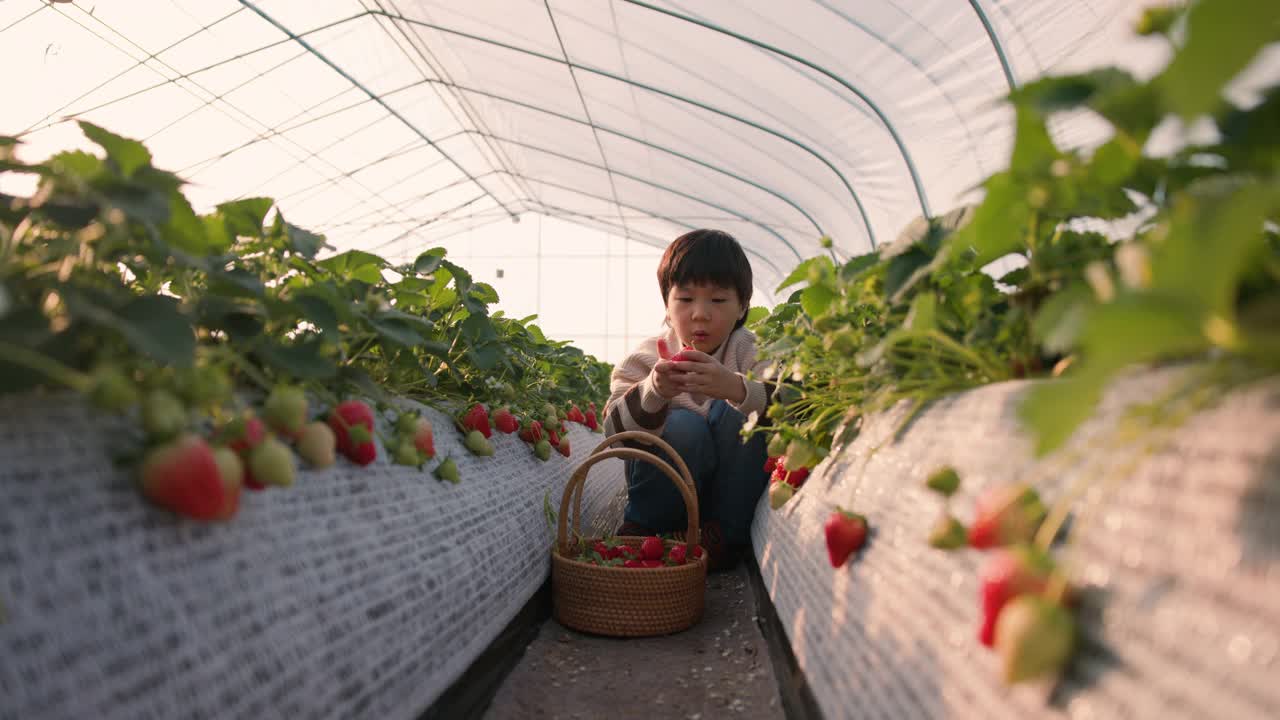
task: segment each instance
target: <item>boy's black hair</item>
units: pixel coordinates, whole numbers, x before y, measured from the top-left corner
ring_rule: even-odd
[[[657,276],[665,307],[672,287],[689,284],[709,284],[735,290],[745,314],[735,322],[735,329],[743,326],[753,290],[751,266],[739,243],[727,232],[711,229],[697,229],[680,236],[666,248],[658,267]]]

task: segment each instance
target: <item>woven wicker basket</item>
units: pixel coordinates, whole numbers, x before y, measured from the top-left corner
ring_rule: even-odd
[[[571,500],[573,513],[572,527],[576,530],[580,525],[581,492],[591,466],[610,458],[645,461],[654,464],[678,487],[685,502],[688,518],[685,538],[692,547],[698,537],[698,507],[695,486],[684,462],[668,444],[651,434],[629,431],[616,434],[604,440],[576,470],[566,486],[560,506],[556,546],[552,558],[552,585],[555,618],[563,625],[588,633],[624,637],[639,637],[669,634],[685,630],[697,622],[703,614],[707,557],[705,552],[682,565],[653,568],[627,568],[595,565],[575,560],[577,545],[568,535]],[[658,446],[674,459],[680,470],[680,474],[655,454],[633,448],[608,448],[624,439]],[[624,536],[621,541],[638,550],[644,538]],[[667,550],[680,543],[665,540]],[[594,543],[601,538],[585,538],[586,543]]]

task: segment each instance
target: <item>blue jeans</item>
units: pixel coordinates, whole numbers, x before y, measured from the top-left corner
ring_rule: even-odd
[[[745,546],[750,540],[750,527],[758,500],[767,485],[768,476],[763,469],[766,458],[766,443],[764,434],[755,434],[744,444],[739,433],[746,418],[722,399],[712,403],[707,419],[687,409],[671,409],[661,437],[683,457],[696,484],[701,524],[713,519],[720,523],[726,543]],[[682,531],[687,527],[687,512],[682,496],[667,476],[650,463],[630,460],[627,464],[628,498],[623,519],[659,533]],[[645,447],[665,460],[670,461],[665,452],[655,447]]]

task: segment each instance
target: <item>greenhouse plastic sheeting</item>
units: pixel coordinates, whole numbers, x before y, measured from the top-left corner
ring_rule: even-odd
[[[515,436],[495,436],[496,456],[479,459],[467,453],[454,432],[437,433],[437,454],[456,458],[463,478],[458,486],[438,481],[428,472],[378,462],[362,469],[341,460],[330,469],[301,471],[295,486],[245,494],[238,514],[226,524],[199,524],[146,504],[130,471],[113,467],[111,455],[134,445],[132,424],[94,412],[68,397],[12,397],[0,402],[0,720],[44,718],[416,718],[470,665],[547,579],[553,532],[543,514],[544,493],[557,500],[574,468],[601,437],[574,425],[568,434],[578,453],[540,463]],[[591,476],[604,482],[621,473],[621,461],[607,461],[593,468]],[[449,417],[426,410],[437,429],[451,426]]]
[[[868,420],[854,444],[818,467],[800,491],[777,512],[761,501],[752,528],[762,576],[809,686],[826,718],[1189,718],[1274,719],[1280,706],[1280,595],[1275,590],[1280,568],[1280,388],[1277,384],[1232,394],[1169,432],[1136,434],[1126,408],[1162,394],[1179,373],[1169,370],[1132,375],[1113,386],[1100,411],[1064,450],[1037,462],[1016,417],[1016,406],[1032,383],[1008,381],[940,399],[912,421],[905,404]],[[1050,502],[1073,490],[1084,492],[1073,508],[1068,539],[1057,554],[1072,575],[1081,628],[1078,650],[1060,682],[1007,687],[1000,680],[999,658],[977,641],[980,570],[988,555],[974,550],[939,551],[925,541],[943,507],[941,498],[924,487],[924,478],[943,465],[955,466],[963,482],[950,507],[962,523],[971,520],[973,499],[985,487],[1013,481],[1031,481]],[[829,567],[822,526],[836,504],[865,515],[872,530],[867,546],[842,568]]]
[[[1144,4],[1127,0],[881,0],[793,2],[753,1],[381,0],[135,0],[120,2],[9,0],[0,4],[0,64],[24,70],[7,78],[0,134],[22,134],[28,160],[85,144],[70,117],[84,118],[149,144],[159,165],[192,181],[189,193],[199,209],[240,195],[273,195],[292,222],[325,234],[338,249],[359,248],[400,260],[469,227],[536,211],[660,246],[691,227],[716,226],[734,233],[749,250],[768,287],[802,259],[820,253],[819,236],[831,235],[841,257],[866,251],[917,217],[951,210],[981,180],[1004,166],[1011,143],[1011,111],[999,101],[1012,87],[1049,71],[1064,72],[1116,61],[1143,74],[1168,56],[1161,41],[1132,39],[1131,24]],[[1097,119],[1078,113],[1054,123],[1056,137],[1065,146],[1088,146],[1105,130]]]

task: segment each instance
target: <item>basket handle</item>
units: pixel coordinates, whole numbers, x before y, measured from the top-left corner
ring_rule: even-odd
[[[652,446],[656,446],[666,452],[668,458],[673,460],[683,480],[695,493],[696,499],[696,485],[688,468],[681,455],[659,436],[653,433],[635,430],[618,432],[606,438],[593,449],[589,455],[594,455],[611,446],[629,440]],[[573,528],[580,528],[580,508],[584,484],[578,486],[573,496]]]
[[[655,465],[674,483],[684,499],[687,515],[686,545],[696,543],[698,536],[698,514],[697,497],[690,483],[686,483],[670,465],[652,453],[637,449],[624,447],[595,452],[580,464],[571,477],[563,493],[558,520],[557,537],[557,545],[562,555],[566,555],[572,550],[567,535],[570,500],[584,483],[591,467],[607,459],[616,458],[644,461]],[[575,512],[574,529],[580,528],[579,520]]]

